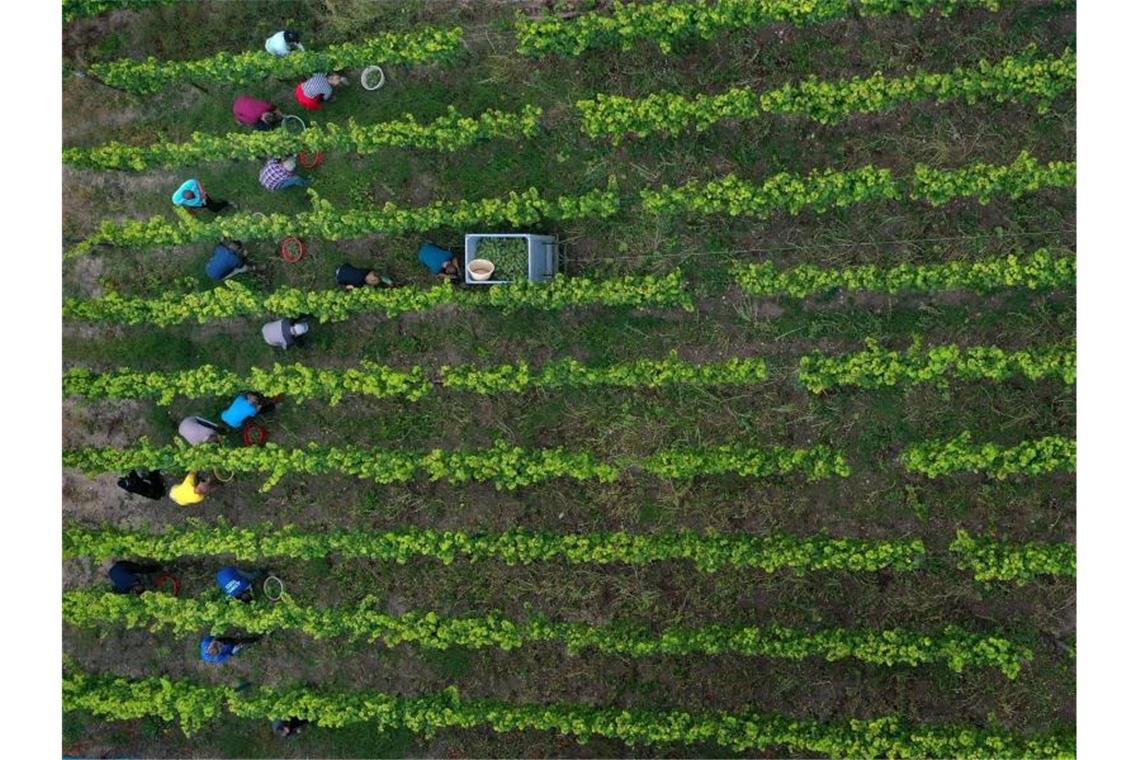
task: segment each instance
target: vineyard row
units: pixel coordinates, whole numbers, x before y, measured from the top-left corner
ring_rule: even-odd
[[[1025,150],[1010,165],[972,164],[959,169],[939,170],[918,163],[909,177],[896,177],[890,169],[870,165],[847,171],[829,169],[805,174],[777,173],[757,184],[729,175],[713,181],[691,181],[677,188],[642,189],[639,198],[643,213],[686,216],[712,214],[745,215],[764,219],[778,212],[796,215],[805,210],[820,213],[874,200],[901,200],[905,198],[938,206],[957,198],[971,197],[984,204],[999,196],[1015,199],[1047,187],[1067,188],[1075,186],[1076,172],[1074,162],[1054,161],[1042,164]],[[394,234],[489,224],[508,224],[516,228],[537,224],[543,220],[564,221],[615,217],[623,205],[612,177],[609,188],[545,201],[535,187],[503,197],[469,201],[439,201],[419,208],[401,208],[390,202],[377,209],[338,209],[309,188],[313,209],[293,216],[242,212],[203,222],[177,206],[178,223],[155,217],[145,221],[102,222],[97,232],[67,252],[68,257],[81,255],[100,245],[140,248],[214,242],[220,239],[271,240],[292,236],[333,241],[379,233]]]
[[[707,625],[696,628],[672,625],[659,633],[621,621],[602,626],[583,623],[555,622],[537,615],[519,623],[499,612],[459,618],[442,617],[433,612],[392,615],[376,608],[377,601],[373,596],[352,607],[308,607],[287,598],[271,606],[235,604],[226,598],[182,598],[150,591],[140,596],[91,591],[69,591],[63,595],[63,621],[76,626],[96,628],[119,624],[129,628],[170,629],[176,634],[225,633],[237,629],[258,635],[281,630],[298,630],[315,639],[344,638],[374,642],[379,639],[390,648],[406,643],[433,649],[494,647],[509,651],[531,643],[562,643],[572,655],[590,648],[605,653],[641,657],[661,655],[729,654],[798,660],[815,657],[833,661],[849,658],[885,666],[943,663],[958,674],[968,667],[997,667],[1010,679],[1016,678],[1023,664],[1033,660],[1031,649],[1000,636],[972,633],[952,626],[932,635],[905,629],[871,630],[829,629],[810,631],[778,626]]]
[[[556,562],[593,565],[618,564],[639,566],[663,561],[690,561],[701,571],[711,573],[726,568],[763,570],[770,573],[783,569],[799,573],[813,571],[876,572],[887,569],[901,572],[918,570],[929,565],[925,544],[919,539],[869,541],[820,535],[812,536],[733,534],[683,532],[646,534],[619,532],[572,534],[515,530],[497,533],[409,528],[388,532],[336,529],[306,532],[292,526],[247,528],[191,521],[184,527],[170,527],[158,534],[107,527],[92,529],[68,524],[63,531],[63,557],[105,559],[129,557],[169,560],[185,557],[232,556],[241,561],[279,559],[318,560],[334,555],[345,559],[362,558],[404,564],[420,556],[450,564],[459,559],[475,562],[492,560],[511,565]],[[1075,577],[1075,549],[1071,543],[1017,544],[973,537],[961,530],[949,550],[959,569],[973,572],[975,580],[1029,582],[1037,576]]]
[[[283,688],[255,687],[240,691],[230,686],[211,686],[159,677],[130,679],[71,671],[63,680],[64,711],[84,710],[103,718],[119,721],[154,716],[170,721],[177,719],[188,736],[227,711],[238,717],[261,720],[297,717],[328,728],[364,723],[383,731],[401,727],[429,737],[442,728],[487,726],[497,732],[532,730],[553,731],[585,740],[595,736],[619,740],[629,745],[714,744],[737,752],[779,747],[836,757],[959,758],[1021,757],[1076,758],[1075,731],[1061,729],[1048,736],[1028,737],[995,728],[979,729],[963,725],[911,724],[895,716],[867,720],[852,719],[830,724],[799,718],[755,713],[699,712],[653,709],[623,709],[575,704],[526,704],[462,699],[455,686],[429,697],[407,697],[375,692],[333,692],[304,687]]]
[[[924,73],[886,79],[882,74],[832,83],[813,78],[764,93],[736,87],[716,95],[698,95],[693,98],[663,92],[637,99],[602,94],[577,102],[583,132],[592,137],[611,136],[616,144],[627,133],[643,137],[654,131],[674,135],[691,128],[702,131],[722,120],[756,118],[765,113],[805,117],[829,124],[855,114],[885,111],[904,102],[933,99],[940,103],[954,99],[1035,102],[1043,112],[1056,96],[1075,87],[1075,56],[1070,49],[1055,58],[1037,58],[1033,49],[991,65],[984,60],[973,67],[942,74]],[[155,167],[171,168],[227,159],[258,159],[304,152],[338,151],[367,155],[386,147],[410,147],[454,152],[488,139],[519,140],[537,135],[542,108],[527,105],[518,113],[489,110],[475,117],[461,116],[454,110],[426,125],[418,123],[410,113],[402,120],[362,126],[349,119],[347,125],[313,125],[305,131],[237,132],[220,135],[194,133],[188,142],[161,142],[140,146],[114,142],[91,148],[64,148],[63,162],[87,168],[142,170]]]
[[[285,287],[263,296],[232,280],[210,290],[187,294],[170,293],[154,298],[130,297],[111,292],[94,299],[65,298],[62,312],[65,319],[160,326],[240,316],[309,315],[323,322],[344,320],[357,313],[380,312],[392,317],[404,313],[429,310],[442,305],[495,307],[510,311],[527,308],[551,310],[584,306],[680,308],[691,312],[696,306],[678,270],[663,276],[627,277],[604,280],[557,275],[550,283],[520,282],[473,291],[444,285],[426,289],[403,288],[306,291]],[[1075,257],[1071,252],[1054,253],[1044,248],[1032,252],[972,260],[958,260],[935,264],[902,264],[888,267],[872,264],[827,269],[808,264],[780,271],[773,262],[739,266],[735,274],[737,284],[748,296],[801,298],[825,294],[841,288],[895,294],[906,291],[931,292],[964,289],[984,293],[1010,288],[1044,290],[1073,287],[1076,278]]]
[[[611,464],[586,451],[569,452],[560,448],[524,449],[499,441],[490,448],[472,451],[433,450],[426,453],[354,446],[321,447],[311,442],[306,448],[287,449],[271,443],[261,447],[227,448],[213,445],[152,447],[145,437],[138,447],[123,449],[94,447],[64,450],[63,465],[91,474],[128,471],[137,468],[200,470],[224,470],[236,473],[268,473],[260,491],[268,491],[286,474],[302,475],[340,473],[385,484],[409,482],[421,474],[433,481],[445,480],[451,483],[490,482],[498,489],[511,490],[558,478],[606,483],[616,481],[621,474],[635,469],[663,479],[688,480],[701,476],[733,474],[743,477],[767,477],[801,472],[809,481],[848,476],[851,472],[843,456],[824,445],[797,449],[780,446],[753,448],[730,446],[665,450],[646,457],[622,457]]]
[[[591,367],[573,358],[553,360],[533,370],[526,361],[484,369],[473,365],[443,366],[431,373],[417,366],[405,371],[366,361],[356,368],[340,369],[313,368],[297,363],[265,369],[254,367],[244,375],[209,364],[178,372],[140,371],[125,368],[103,373],[73,367],[63,374],[63,396],[97,399],[153,399],[166,406],[176,398],[198,398],[230,395],[250,389],[268,396],[285,395],[295,401],[322,399],[335,406],[348,394],[416,401],[428,395],[436,385],[448,390],[488,395],[543,389],[606,387],[652,389],[670,386],[713,387],[755,385],[768,379],[767,363],[761,358],[735,358],[720,362],[696,364],[681,360],[674,351],[668,358]],[[955,345],[935,346],[923,352],[918,343],[905,353],[883,349],[869,338],[867,350],[830,358],[817,351],[799,361],[798,381],[814,394],[838,387],[883,388],[929,382],[945,387],[950,379],[1005,381],[1021,375],[1033,381],[1052,376],[1070,385],[1075,383],[1075,350],[1070,346],[1054,346],[1016,351],[980,346],[962,349]]]
[[[584,131],[592,138],[611,137],[616,146],[627,134],[645,137],[654,132],[675,136],[690,129],[703,131],[723,120],[755,119],[766,113],[808,118],[824,124],[832,124],[856,114],[883,112],[906,102],[964,100],[971,105],[983,99],[999,102],[1013,101],[1036,104],[1039,112],[1046,113],[1055,97],[1076,87],[1076,55],[1067,48],[1060,57],[1039,58],[1032,47],[1024,53],[1004,58],[995,65],[983,60],[971,68],[959,67],[948,73],[919,72],[909,76],[886,78],[880,71],[869,77],[829,82],[812,77],[804,81],[761,93],[749,88],[730,88],[716,95],[697,95],[691,98],[665,91],[637,99],[605,94],[577,101]]]

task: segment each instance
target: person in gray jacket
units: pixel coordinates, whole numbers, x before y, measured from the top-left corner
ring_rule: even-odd
[[[263,339],[271,346],[287,349],[291,346],[297,344],[299,338],[307,333],[309,328],[307,323],[300,320],[293,320],[285,318],[265,324],[262,329]]]
[[[217,424],[203,418],[194,416],[185,418],[180,423],[178,433],[189,443],[193,446],[208,443],[219,443],[222,439],[222,430]]]

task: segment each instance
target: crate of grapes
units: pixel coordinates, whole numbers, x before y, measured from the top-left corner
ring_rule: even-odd
[[[558,271],[558,245],[556,236],[524,233],[480,233],[465,235],[464,248],[465,283],[483,285],[503,284],[525,280],[533,282],[543,282],[551,280]],[[490,262],[493,267],[488,278],[486,268],[480,269],[479,263],[473,268],[470,263],[479,260]]]

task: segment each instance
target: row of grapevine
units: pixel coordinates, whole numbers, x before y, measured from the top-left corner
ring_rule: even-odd
[[[134,10],[161,5],[169,5],[183,0],[62,0],[63,23],[68,24],[79,18],[99,15],[114,10],[130,9]]]
[[[1059,436],[1049,436],[1028,440],[1007,448],[991,442],[974,443],[971,434],[967,431],[952,439],[919,443],[905,448],[900,457],[905,469],[933,478],[953,473],[979,473],[998,479],[1004,479],[1010,476],[1027,476],[1063,472],[1076,472],[1076,440]]]
[[[629,745],[712,744],[738,752],[785,746],[794,751],[841,757],[925,758],[930,757],[981,758],[1003,757],[1076,758],[1075,732],[1067,728],[1046,736],[1030,737],[995,728],[980,729],[964,725],[914,724],[895,716],[871,719],[852,719],[830,724],[808,719],[751,712],[736,713],[595,707],[582,704],[520,704],[489,700],[463,700],[456,687],[428,697],[408,697],[376,692],[334,692],[302,687],[287,688],[211,686],[160,677],[137,679],[95,675],[72,670],[64,675],[63,704],[65,711],[83,710],[112,721],[154,716],[171,722],[177,718],[188,736],[227,711],[238,717],[261,720],[298,717],[329,728],[364,723],[383,731],[401,727],[428,736],[443,728],[486,726],[497,732],[532,730],[553,731],[585,740],[594,736],[619,740]]]
[[[822,81],[815,77],[762,93],[749,88],[730,88],[718,94],[687,97],[664,91],[637,99],[603,94],[575,103],[581,114],[583,131],[592,138],[610,136],[616,146],[628,134],[645,137],[654,131],[674,136],[691,129],[702,131],[719,122],[731,119],[753,119],[765,113],[806,117],[828,125],[856,114],[882,112],[904,103],[932,99],[940,103],[961,99],[972,105],[982,99],[1034,103],[1043,114],[1057,96],[1076,87],[1076,57],[1069,48],[1059,57],[1039,58],[1033,47],[1023,53],[1006,57],[994,65],[985,60],[970,68],[958,67],[948,73],[918,72],[909,76],[885,78],[882,73],[835,82]]]
[[[470,147],[479,141],[493,139],[519,140],[537,135],[542,108],[527,105],[519,112],[486,111],[475,117],[461,115],[451,106],[448,113],[426,124],[421,124],[409,113],[403,119],[362,126],[350,118],[346,125],[331,123],[323,126],[316,124],[299,133],[282,129],[266,132],[233,132],[221,135],[194,133],[187,142],[160,142],[139,146],[114,142],[91,148],[64,148],[63,162],[85,168],[142,170],[155,167],[171,168],[194,165],[201,162],[235,159],[261,159],[271,156],[285,156],[302,152],[339,151],[365,155],[377,152],[386,147],[409,147],[453,152]]]
[[[488,306],[510,311],[526,308],[553,310],[588,305],[634,308],[650,307],[695,309],[694,301],[678,271],[664,276],[627,277],[597,281],[589,278],[556,276],[552,282],[541,284],[522,282],[471,291],[440,285],[429,289],[306,291],[285,287],[262,297],[232,279],[211,290],[187,294],[168,293],[155,298],[128,297],[112,292],[95,299],[65,298],[63,309],[64,319],[163,326],[237,316],[310,315],[322,321],[342,321],[357,313],[378,312],[391,316],[449,305],[468,307]],[[736,281],[746,295],[764,297],[783,296],[801,298],[842,288],[895,294],[906,291],[972,290],[983,293],[1012,288],[1039,290],[1073,287],[1076,277],[1074,255],[1066,251],[1056,255],[1046,248],[1029,253],[925,265],[901,264],[890,268],[872,264],[838,268],[822,268],[809,264],[780,271],[772,261],[737,267]]]
[[[640,193],[642,211],[652,214],[721,214],[766,217],[778,212],[796,214],[805,209],[820,213],[868,201],[907,198],[937,206],[959,197],[973,197],[983,204],[1000,195],[1015,198],[1043,188],[1075,186],[1075,163],[1056,161],[1042,164],[1025,150],[1010,165],[973,164],[957,170],[937,170],[918,163],[911,178],[898,178],[887,168],[867,166],[848,171],[826,170],[800,175],[781,172],[756,185],[731,174],[713,181],[691,181],[678,188],[643,189]],[[378,233],[422,232],[447,227],[464,228],[479,224],[508,224],[518,227],[535,224],[545,219],[563,221],[613,217],[622,206],[612,179],[609,188],[547,201],[533,187],[505,198],[488,198],[477,201],[440,201],[421,208],[403,209],[389,202],[379,209],[337,209],[310,188],[313,210],[292,216],[239,213],[202,222],[181,207],[175,208],[181,220],[175,224],[156,216],[146,221],[102,222],[97,232],[66,253],[67,257],[81,255],[98,245],[140,248],[210,242],[225,238],[245,240],[279,239],[289,235],[333,241]]]
[[[429,310],[444,305],[499,308],[508,313],[523,308],[554,310],[584,306],[635,308],[663,307],[694,311],[695,304],[678,270],[664,276],[628,276],[604,280],[558,275],[548,283],[519,282],[476,290],[456,288],[448,284],[427,288],[368,289],[308,291],[284,287],[262,296],[233,280],[206,291],[186,294],[170,293],[154,298],[125,297],[113,292],[94,299],[66,298],[63,308],[64,319],[161,326],[239,316],[308,315],[322,322],[343,321],[357,313],[378,312],[391,317],[404,313]]]
[[[105,84],[142,95],[152,94],[176,84],[209,82],[238,85],[255,82],[271,77],[301,81],[316,72],[363,68],[375,64],[419,64],[431,62],[448,62],[454,60],[462,45],[462,27],[448,29],[429,27],[406,33],[386,33],[358,42],[335,44],[317,51],[295,51],[281,58],[259,49],[239,53],[221,52],[207,59],[181,61],[173,60],[161,61],[153,57],[142,60],[124,59],[91,65],[88,73]]]
[[[269,477],[260,489],[267,492],[285,475],[341,473],[385,484],[408,482],[423,474],[432,481],[446,480],[451,483],[490,482],[497,488],[511,490],[558,478],[568,478],[579,481],[615,482],[622,472],[635,469],[663,479],[688,480],[702,476],[733,474],[743,477],[767,477],[801,472],[810,481],[851,474],[843,455],[825,446],[795,449],[779,446],[752,448],[730,445],[715,447],[664,450],[646,457],[623,457],[611,464],[586,451],[570,452],[563,449],[522,449],[500,441],[490,448],[472,451],[446,451],[439,449],[422,452],[351,446],[322,448],[314,443],[300,449],[286,449],[270,442],[263,447],[226,448],[213,445],[152,447],[144,437],[138,446],[127,449],[88,447],[63,451],[63,465],[91,474],[128,471],[137,468],[200,470],[224,470],[236,473],[267,473]]]
[[[640,389],[679,385],[710,387],[755,384],[767,379],[767,365],[762,358],[735,358],[722,362],[696,364],[684,361],[674,353],[664,360],[646,359],[594,368],[572,358],[553,360],[533,370],[525,361],[485,369],[471,365],[443,366],[431,375],[419,366],[403,371],[366,361],[355,369],[314,369],[298,363],[283,366],[277,363],[269,370],[254,367],[245,375],[209,365],[178,372],[142,372],[124,368],[103,374],[80,368],[68,370],[63,377],[63,395],[101,399],[154,398],[161,405],[169,404],[177,397],[195,398],[232,395],[248,388],[270,396],[286,393],[291,400],[323,399],[336,406],[346,394],[360,394],[383,398],[395,397],[415,401],[429,394],[434,383],[446,389],[481,394],[516,393],[534,389],[578,388],[603,386]]]
[[[214,594],[208,598],[183,598],[149,591],[140,596],[88,591],[69,591],[63,595],[63,620],[71,625],[98,628],[119,624],[132,628],[170,629],[178,635],[208,631],[217,635],[236,629],[255,634],[296,629],[315,639],[348,638],[373,642],[379,639],[389,648],[405,643],[433,649],[495,647],[509,651],[532,643],[551,642],[564,644],[572,655],[587,649],[636,657],[661,655],[728,654],[799,660],[818,657],[833,661],[850,658],[885,666],[943,663],[958,674],[968,667],[998,667],[1010,679],[1016,678],[1023,664],[1032,660],[1032,650],[1000,636],[972,633],[950,625],[935,635],[897,628],[884,630],[839,628],[810,631],[778,626],[709,625],[696,628],[671,625],[660,633],[622,621],[603,626],[553,621],[537,615],[519,623],[498,612],[458,618],[415,612],[393,615],[376,608],[377,601],[373,596],[352,607],[308,607],[287,598],[271,606],[235,604]]]
[[[1005,256],[931,264],[901,264],[889,267],[873,264],[826,269],[809,263],[780,271],[772,261],[738,267],[735,277],[737,283],[747,295],[762,297],[784,297],[801,298],[828,293],[837,289],[873,291],[894,294],[906,291],[940,291],[966,289],[983,293],[1014,287],[1041,290],[1072,287],[1076,281],[1076,258],[1072,252],[1042,248],[1030,253],[1011,253]]]
[[[963,530],[958,530],[956,538],[950,545],[950,550],[957,558],[959,569],[970,570],[978,581],[1012,581],[1019,585],[1024,585],[1039,576],[1044,575],[1072,578],[1076,576],[1076,545],[1067,542],[1055,543],[1036,542],[1017,544],[973,537]]]
[[[818,351],[801,359],[798,372],[799,381],[811,392],[817,393],[843,386],[878,388],[932,382],[946,388],[950,379],[1004,381],[1020,375],[1032,381],[1052,376],[1070,386],[1076,382],[1076,352],[1073,346],[1052,346],[1015,351],[1008,351],[992,346],[975,346],[964,349],[952,344],[923,349],[921,343],[916,341],[905,353],[881,348],[874,339],[866,339],[867,350],[836,357],[827,356]]]
[[[179,220],[173,223],[157,216],[145,221],[131,220],[120,223],[105,221],[100,224],[99,231],[67,252],[66,257],[82,255],[98,244],[134,248],[181,245],[225,239],[252,240],[275,240],[290,236],[322,239],[331,241],[380,233],[395,234],[444,228],[464,229],[478,225],[507,225],[518,227],[533,225],[543,220],[565,221],[589,218],[609,218],[619,211],[619,198],[616,189],[594,190],[578,196],[560,196],[553,200],[542,199],[537,188],[531,187],[521,193],[511,192],[505,197],[483,199],[476,201],[437,201],[419,208],[401,208],[389,201],[377,209],[338,209],[311,188],[307,190],[314,210],[292,215],[241,212],[202,222],[181,206],[174,208]]]
[[[567,20],[554,16],[531,19],[520,16],[515,25],[518,53],[531,56],[559,55],[572,57],[594,48],[613,47],[628,51],[639,40],[653,40],[664,53],[671,53],[676,45],[693,40],[707,40],[727,32],[775,24],[792,24],[798,27],[819,24],[846,17],[870,18],[905,12],[917,17],[934,10],[945,16],[960,8],[982,8],[995,11],[1000,8],[1001,0],[722,0],[714,4],[691,0],[658,0],[642,3],[615,1],[609,13],[585,13]]]
[[[316,560],[334,555],[346,559],[359,558],[404,564],[420,556],[450,564],[459,559],[475,562],[492,560],[511,565],[556,562],[593,565],[618,564],[638,566],[667,561],[692,561],[697,569],[709,573],[728,568],[764,570],[769,573],[784,569],[799,573],[810,571],[877,572],[881,570],[912,571],[925,566],[926,551],[921,539],[870,541],[821,535],[803,537],[777,533],[767,535],[682,532],[645,534],[618,532],[572,534],[513,530],[501,533],[409,528],[386,532],[335,528],[306,533],[291,526],[236,527],[225,523],[208,524],[192,520],[182,527],[170,527],[158,534],[107,527],[95,529],[68,524],[63,530],[63,556],[102,559],[129,557],[171,560],[183,557],[232,556],[245,562],[278,559]]]
[[[894,176],[890,169],[868,166],[848,171],[825,170],[803,175],[779,173],[757,185],[732,175],[708,182],[693,180],[679,187],[642,190],[641,197],[645,211],[660,214],[727,214],[731,216],[747,215],[765,218],[777,212],[796,214],[805,209],[820,213],[866,201],[907,198],[938,206],[957,198],[972,197],[984,205],[998,195],[1016,199],[1028,193],[1049,187],[1064,188],[1076,186],[1075,162],[1053,161],[1043,164],[1024,150],[1012,163],[1005,165],[978,163],[954,170],[939,170],[917,163],[912,176],[904,181]]]

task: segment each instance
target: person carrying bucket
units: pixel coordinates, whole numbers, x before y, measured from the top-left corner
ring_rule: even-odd
[[[343,85],[347,81],[345,77],[338,73],[329,74],[321,73],[316,73],[306,80],[298,84],[295,90],[295,97],[299,104],[307,110],[320,110],[324,102],[331,101],[334,96],[334,88]]]

